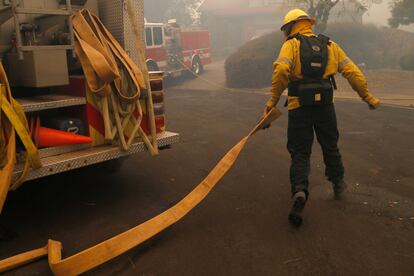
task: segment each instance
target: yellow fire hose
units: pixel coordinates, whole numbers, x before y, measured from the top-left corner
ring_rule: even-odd
[[[127,112],[119,110],[120,106],[115,97],[139,105],[140,88],[149,88],[149,111],[151,111],[152,100],[148,76],[135,67],[119,45],[97,18],[88,11],[84,10],[74,15],[73,19],[76,38],[75,50],[81,62],[90,90],[101,98],[98,104],[105,119],[107,136],[113,138],[116,130],[124,148],[127,141],[122,141],[125,122],[131,118],[138,127],[140,122],[131,115],[134,108],[127,108]],[[0,261],[0,273],[10,270],[48,255],[51,271],[56,275],[78,275],[98,266],[112,259],[137,246],[180,220],[200,203],[208,195],[218,182],[230,169],[245,146],[250,137],[265,126],[278,118],[281,114],[277,109],[273,109],[254,129],[233,148],[229,151],[211,172],[194,190],[175,206],[150,220],[134,228],[64,260],[61,255],[62,247],[60,242],[50,240],[45,247]],[[26,168],[41,166],[37,151],[28,134],[28,125],[23,110],[11,96],[11,92],[3,69],[1,66],[2,82],[7,86],[7,95],[1,95],[1,109],[6,115],[7,119],[0,117],[0,130],[1,160],[6,160],[0,172],[0,195],[5,198],[8,191],[12,173],[16,159],[16,137],[15,132],[17,132],[28,152]],[[153,145],[139,127],[135,129],[144,139],[149,149],[156,153],[157,149],[155,130],[154,114],[150,112],[150,119]],[[127,85],[123,87],[122,79],[126,70],[131,78]],[[138,45],[142,43],[137,25],[133,23]],[[142,47],[138,47],[140,51],[142,67],[146,68]],[[129,12],[130,17],[134,19],[130,1],[128,1]],[[113,126],[110,111],[114,114],[115,126]],[[134,95],[127,95],[122,92],[135,91]],[[117,96],[112,92],[115,86]],[[123,68],[117,67],[121,61]],[[121,119],[120,114],[126,117]],[[135,89],[131,89],[131,83]]]
[[[212,190],[233,165],[244,148],[250,137],[251,137],[265,126],[271,123],[282,115],[278,109],[272,109],[261,121],[254,129],[224,156],[204,180],[189,194],[176,205],[157,216],[123,233],[97,245],[65,259],[62,259],[61,253],[62,247],[61,243],[57,241],[49,240],[47,246],[0,261],[0,273],[8,271],[42,258],[48,256],[49,265],[54,275],[62,275],[66,276],[77,275],[88,271],[114,258],[139,245],[177,222],[203,201],[203,200]]]
[[[0,213],[1,213],[7,194],[10,189],[16,189],[23,181],[31,168],[37,168],[42,167],[37,149],[29,135],[29,129],[25,114],[21,106],[13,99],[7,77],[2,64],[0,62],[0,81],[1,85],[0,94],[0,158],[1,162],[0,167]],[[16,132],[26,150],[26,158],[23,173],[12,185],[12,176],[16,162]]]
[[[116,139],[124,150],[128,150],[137,135],[141,136],[144,142],[152,155],[158,154],[158,150],[156,140],[156,131],[151,93],[147,101],[151,132],[152,144],[140,126],[143,113],[139,100],[142,89],[150,90],[149,79],[146,72],[142,72],[126,53],[125,51],[97,17],[87,10],[82,10],[75,13],[72,18],[75,36],[76,38],[75,51],[81,63],[88,86],[99,109],[104,119],[105,133],[105,139],[112,141]],[[132,131],[126,133],[126,127],[130,121],[133,126]],[[132,114],[138,109],[139,117],[135,118]],[[145,69],[145,64],[140,67]],[[130,137],[126,141],[126,136]],[[140,56],[144,53],[140,52]]]
[[[152,140],[153,149],[155,150],[155,154],[158,154],[158,142],[156,138],[156,129],[154,109],[152,94],[149,77],[147,64],[146,63],[146,56],[145,49],[144,40],[142,36],[142,30],[139,29],[138,24],[138,20],[135,15],[132,0],[127,0],[127,10],[128,14],[132,27],[135,37],[138,53],[139,59],[139,63],[141,70],[143,70],[145,82],[147,86],[147,90],[148,94],[147,101],[149,116],[149,122]],[[138,131],[143,134],[141,127]],[[140,135],[143,137],[146,135]]]
[[[149,89],[149,79],[145,71],[145,78],[141,70],[136,66],[116,40],[104,26],[99,19],[87,10],[82,10],[73,16],[74,33],[76,37],[75,50],[83,68],[88,86],[92,94],[96,95],[97,104],[104,118],[105,130],[105,137],[112,141],[117,137],[121,146],[124,150],[128,149],[138,134],[143,140],[152,155],[158,154],[152,97],[148,97],[147,101],[150,124],[152,144],[140,126],[142,118],[142,108],[139,100],[141,89]],[[30,137],[28,123],[24,111],[17,101],[13,99],[8,80],[2,64],[0,64],[0,215],[9,191],[18,189],[24,181],[31,168],[41,168],[41,164],[37,148]],[[12,177],[16,161],[16,132],[26,151],[26,156],[23,171],[19,178],[12,183]],[[130,122],[133,126],[133,131],[127,133],[123,133]],[[137,42],[140,55],[143,55],[141,42],[138,38]],[[143,57],[140,58],[141,68],[147,71],[145,61],[142,65]],[[132,114],[137,109],[140,117],[135,118]],[[127,142],[126,135],[130,136]]]

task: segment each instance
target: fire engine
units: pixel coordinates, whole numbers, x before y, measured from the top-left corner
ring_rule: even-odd
[[[1,152],[0,159],[1,166],[9,162],[12,169],[11,177],[0,167],[0,213],[8,190],[17,189],[20,184],[11,183],[11,179],[19,179],[23,174],[24,182],[104,162],[110,166],[118,165],[120,159],[150,149],[153,154],[157,154],[159,148],[166,148],[179,141],[179,134],[167,130],[164,98],[163,72],[146,72],[145,68],[144,46],[139,50],[136,42],[139,36],[144,37],[144,0],[134,0],[128,14],[125,1],[99,0],[20,0],[0,1],[0,25],[2,32],[0,40],[0,53],[12,91],[8,94],[8,84],[4,76],[0,85],[3,102],[0,107],[0,150],[16,151],[9,155],[18,158],[16,163]],[[111,94],[95,95],[79,57],[74,54],[74,48],[79,51],[81,27],[76,30],[76,23],[90,24],[90,18],[95,18],[105,26],[99,29],[107,39],[111,39],[113,47],[126,62],[123,68],[116,68],[113,82],[104,83]],[[35,151],[37,167],[27,172],[27,151],[18,140],[17,146],[5,147],[6,142],[15,144],[15,138],[7,138],[13,130],[8,129],[11,111],[7,114],[3,111],[5,99],[12,105],[17,101],[20,107],[13,111],[16,116],[25,117],[27,129],[20,128],[19,137],[23,131],[28,145]],[[158,30],[156,26],[147,28],[154,33],[154,40],[146,40],[152,49],[167,45],[164,40],[166,28],[162,27]],[[192,51],[193,59],[198,57],[201,61],[207,52]],[[75,16],[77,11],[83,11],[84,16],[91,15],[87,21]],[[120,85],[126,94],[134,91],[136,98],[127,99],[128,95],[120,93]],[[143,84],[139,95],[139,80],[137,76],[141,76]],[[134,14],[137,22],[131,23],[131,14]],[[140,66],[142,70],[141,75],[137,74]],[[165,70],[166,66],[161,66],[157,69]],[[95,55],[103,52],[94,50]],[[125,75],[133,76],[126,80]],[[77,142],[65,142],[72,139]],[[162,59],[156,59],[162,64]],[[121,66],[119,61],[115,66]],[[100,64],[106,63],[101,59]],[[58,141],[64,141],[58,145]]]
[[[173,77],[182,75],[182,73],[191,69],[192,72],[198,75],[203,73],[205,65],[211,63],[210,34],[207,30],[196,28],[185,29],[179,26],[175,20],[170,20],[167,24],[159,23],[145,23],[145,36],[147,60],[147,65],[150,71],[164,71],[169,76]]]

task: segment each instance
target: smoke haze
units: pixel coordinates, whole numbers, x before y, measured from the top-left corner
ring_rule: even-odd
[[[390,6],[392,1],[393,0],[384,0],[383,3],[373,5],[369,11],[365,14],[364,18],[364,22],[366,23],[370,23],[374,24],[378,26],[388,26],[388,20],[391,16]],[[400,29],[406,30],[414,32],[414,28],[413,24],[409,26],[400,26]]]

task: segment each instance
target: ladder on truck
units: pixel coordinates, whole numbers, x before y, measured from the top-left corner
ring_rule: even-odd
[[[19,7],[18,0],[11,0],[15,28],[16,38],[16,46],[20,61],[24,59],[24,52],[38,50],[56,50],[58,49],[73,50],[74,44],[74,36],[72,20],[72,9],[71,0],[65,0],[66,9],[38,9]],[[41,46],[23,45],[23,41],[20,28],[21,24],[20,19],[20,15],[24,15],[48,15],[63,16],[67,17],[68,21],[68,25],[70,37],[70,45],[43,45]]]

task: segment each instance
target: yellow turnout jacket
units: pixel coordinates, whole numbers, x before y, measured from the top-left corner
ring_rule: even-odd
[[[287,88],[290,81],[296,81],[302,79],[300,55],[300,41],[294,38],[284,42],[278,58],[274,63],[274,71],[272,80],[271,99],[265,104],[269,107],[275,107],[282,94]],[[346,78],[352,87],[364,101],[369,102],[375,97],[369,92],[366,79],[360,70],[351,60],[341,48],[339,45],[332,41],[328,46],[328,62],[324,76],[326,78],[339,72]],[[311,23],[307,21],[298,21],[290,34],[300,34],[308,36],[315,36],[312,30]],[[288,109],[292,110],[300,107],[300,105],[298,97],[288,97]]]

